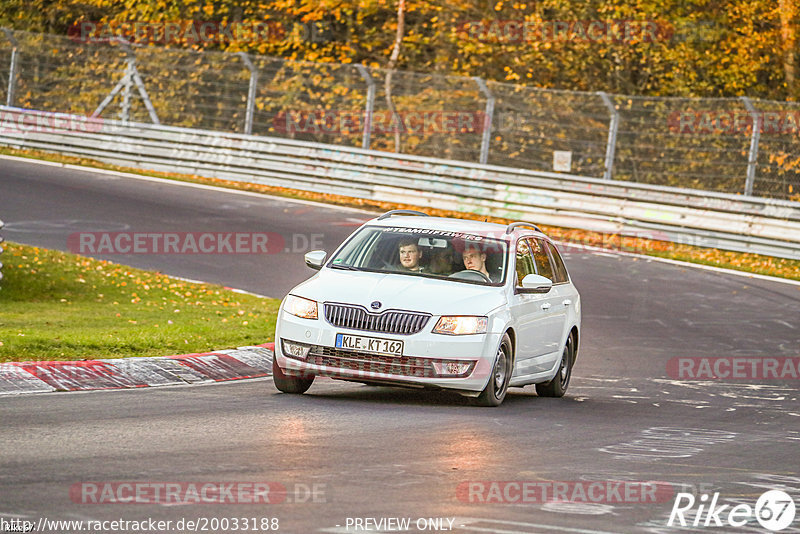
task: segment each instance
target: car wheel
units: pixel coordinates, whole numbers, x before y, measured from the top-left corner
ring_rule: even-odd
[[[476,399],[476,404],[482,406],[495,407],[500,405],[503,401],[506,395],[513,368],[513,354],[511,340],[507,332],[503,337],[499,346],[490,378],[485,388]]]
[[[276,388],[283,393],[297,394],[301,394],[307,391],[313,383],[315,376],[303,374],[303,376],[291,376],[284,373],[277,363],[277,359],[273,357],[273,378]]]
[[[569,383],[574,360],[573,349],[574,351],[573,338],[570,334],[567,340],[561,359],[559,369],[555,377],[551,381],[546,383],[536,384],[536,390],[538,395],[542,397],[561,397],[566,393]]]

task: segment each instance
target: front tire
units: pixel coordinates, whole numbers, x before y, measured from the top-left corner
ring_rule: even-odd
[[[284,393],[295,394],[301,394],[307,391],[313,383],[315,376],[311,375],[293,376],[285,374],[277,363],[277,358],[273,356],[273,363],[272,367],[274,384],[278,390]]]
[[[485,388],[475,400],[476,404],[480,406],[493,407],[499,406],[503,401],[506,395],[513,368],[513,352],[511,340],[506,332],[501,341],[489,381]]]
[[[573,337],[571,334],[566,342],[557,374],[551,381],[546,383],[536,384],[536,392],[541,397],[563,397],[568,388],[574,361],[574,348]]]

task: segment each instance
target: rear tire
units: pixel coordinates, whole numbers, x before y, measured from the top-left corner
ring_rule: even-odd
[[[480,406],[491,407],[499,406],[505,398],[513,369],[513,352],[511,340],[506,332],[502,338],[492,370],[490,378],[485,388],[475,400],[475,403]]]
[[[573,337],[571,334],[566,342],[557,374],[550,382],[544,383],[536,384],[536,392],[541,397],[563,397],[568,388],[574,361],[574,346]]]
[[[295,394],[301,394],[307,391],[314,381],[315,376],[311,375],[293,376],[285,374],[277,363],[277,358],[273,357],[273,363],[272,367],[274,384],[278,390],[284,393]]]

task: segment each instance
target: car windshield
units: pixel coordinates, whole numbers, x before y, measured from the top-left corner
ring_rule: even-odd
[[[330,261],[326,266],[336,269],[392,273],[442,279],[487,285],[501,285],[505,280],[508,244],[504,241],[490,238],[484,235],[425,229],[373,226],[361,228]]]

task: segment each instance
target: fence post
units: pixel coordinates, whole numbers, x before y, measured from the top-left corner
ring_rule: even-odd
[[[18,55],[18,43],[10,30],[3,27],[3,31],[8,39],[12,44],[7,91],[6,106],[12,107],[14,101],[16,82],[16,75]]]
[[[607,93],[601,91],[597,93],[603,101],[611,115],[604,166],[605,168],[603,180],[611,180],[615,156],[615,152],[618,129],[619,121],[619,112],[611,101]]]
[[[126,125],[130,120],[130,104],[131,90],[133,83],[132,73],[133,71],[133,63],[134,59],[128,55],[126,62],[126,72],[123,79],[124,83],[123,100],[121,108],[121,121]]]
[[[362,64],[356,64],[355,66],[358,71],[367,84],[367,93],[365,105],[365,112],[363,133],[362,140],[362,149],[369,149],[371,141],[371,128],[376,87],[374,81],[369,72]]]
[[[123,48],[126,54],[126,69],[125,74],[122,78],[91,115],[92,118],[99,117],[102,112],[105,108],[121,90],[124,90],[122,109],[122,120],[127,123],[129,116],[131,86],[135,83],[153,124],[160,124],[159,120],[136,66],[136,59],[129,42],[121,38],[114,38]]]
[[[243,52],[239,52],[238,54],[241,58],[250,72],[250,76],[246,109],[245,123],[244,128],[244,133],[248,135],[252,134],[252,129],[254,117],[255,102],[258,80],[258,70],[250,59],[247,53]]]
[[[472,77],[477,84],[481,92],[487,99],[483,124],[481,148],[479,163],[486,164],[488,160],[489,147],[490,147],[495,99],[487,86],[485,80],[479,77]]]
[[[744,192],[744,196],[752,196],[755,178],[761,127],[761,118],[760,113],[756,110],[748,97],[742,95],[741,99],[752,118],[752,129],[751,140],[748,158],[748,163],[746,180]]]

